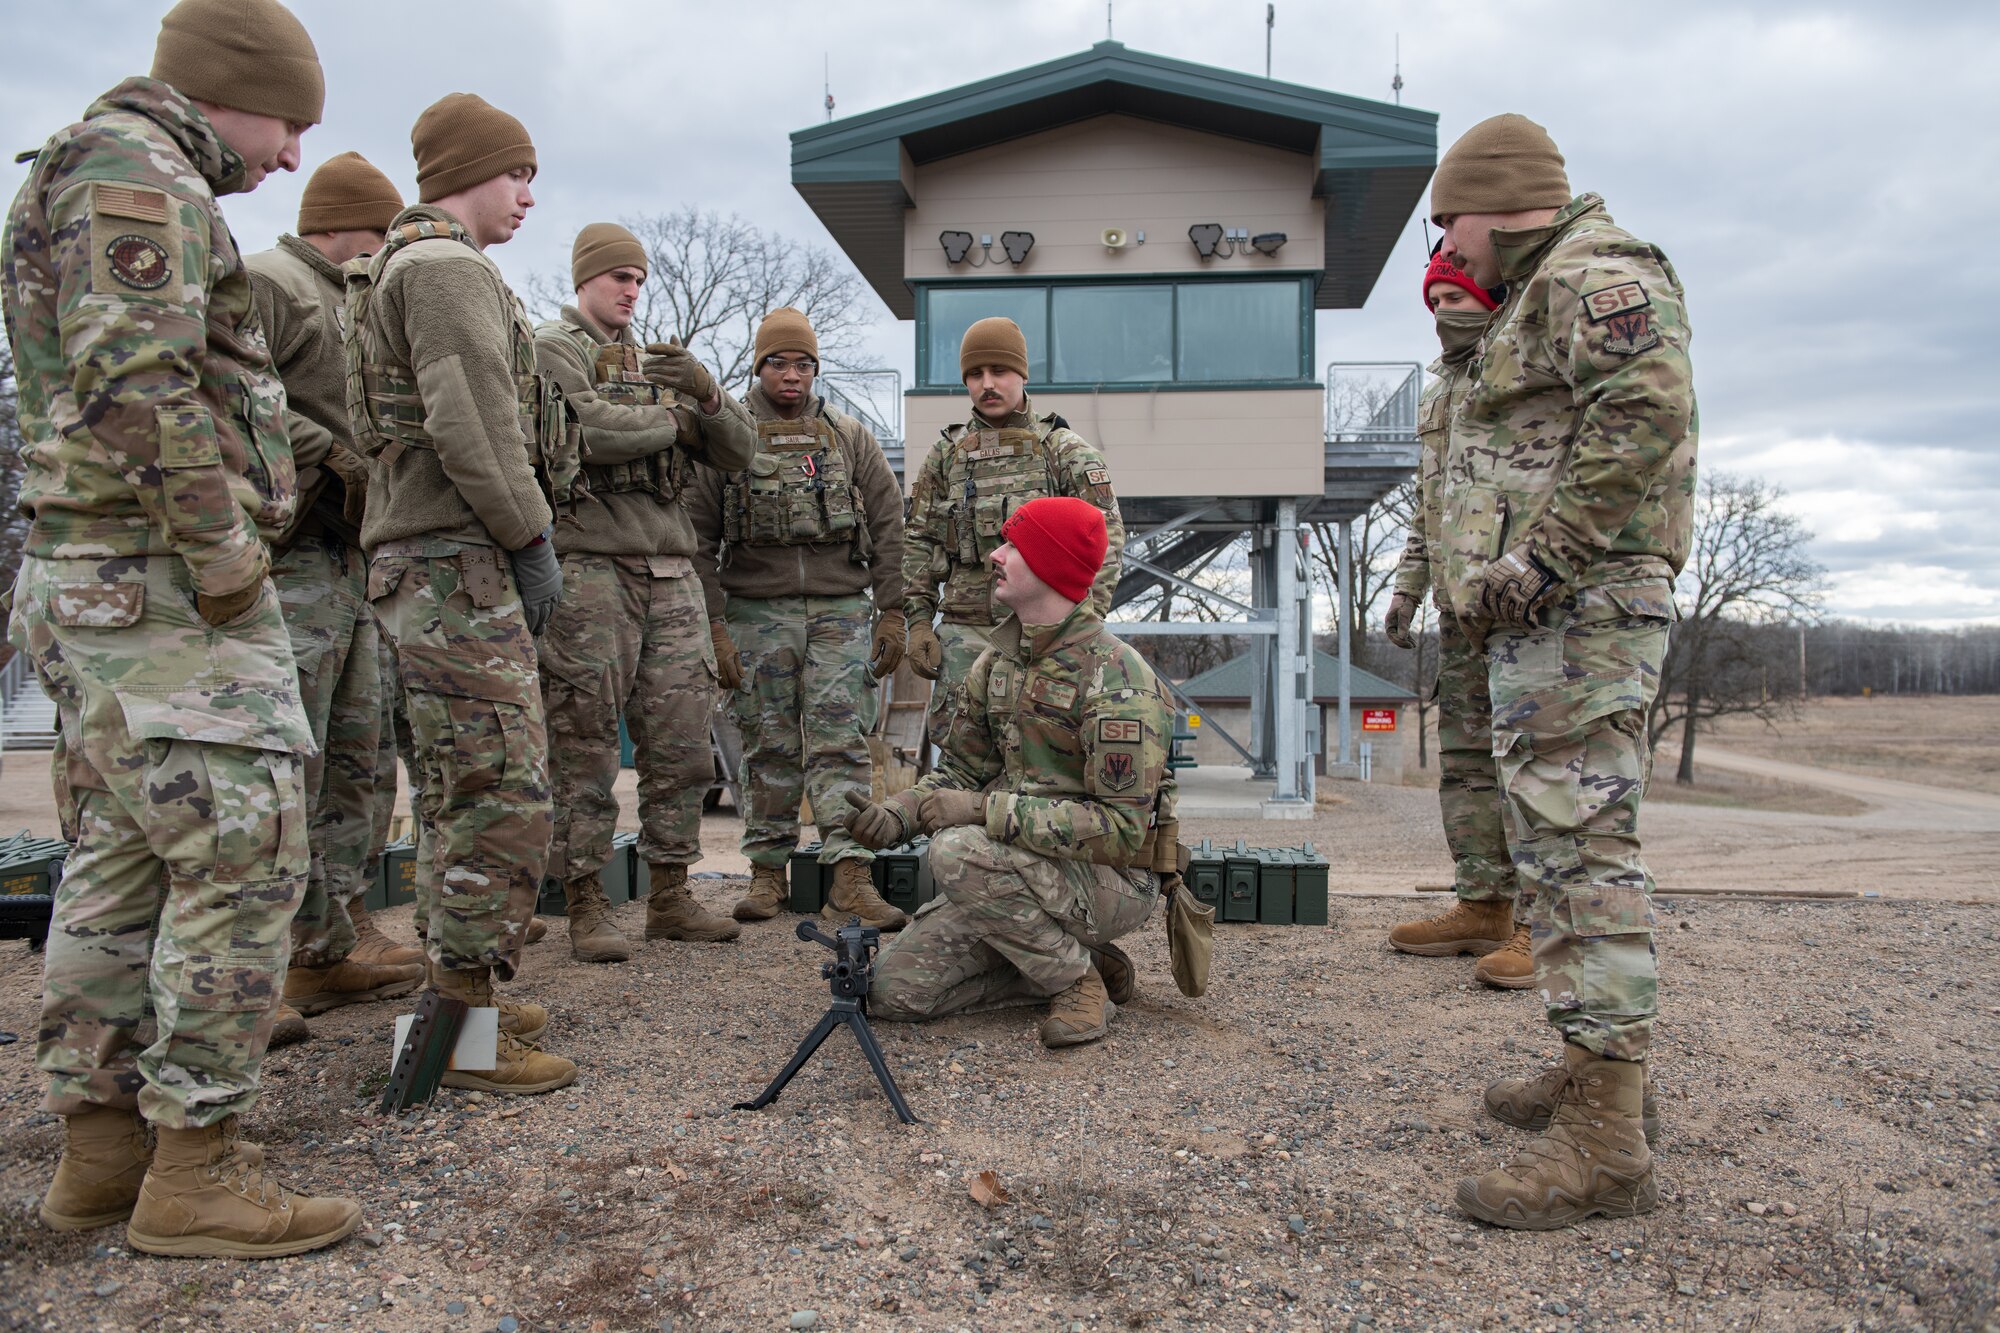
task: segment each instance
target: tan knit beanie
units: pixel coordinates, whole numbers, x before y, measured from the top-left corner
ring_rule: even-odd
[[[1023,333],[1012,320],[1004,317],[989,317],[973,323],[962,338],[960,357],[962,377],[978,367],[997,366],[1013,370],[1025,378],[1028,374],[1027,349]]]
[[[578,234],[573,244],[572,265],[573,288],[578,289],[590,279],[620,267],[632,267],[641,271],[642,276],[650,270],[645,249],[630,231],[616,223],[600,222],[587,225]]]
[[[1453,144],[1437,167],[1432,183],[1431,210],[1433,221],[1446,215],[1507,213],[1567,205],[1572,196],[1562,156],[1545,128],[1523,116],[1511,113],[1494,116],[1472,127]]]
[[[807,315],[793,307],[784,307],[769,312],[758,326],[754,341],[753,368],[760,368],[767,357],[787,353],[799,353],[817,362],[819,355],[816,335]]]
[[[175,88],[189,98],[240,111],[307,125],[319,124],[323,116],[325,88],[323,72],[313,42],[300,21],[277,0],[181,0],[163,17],[150,76]]]
[[[532,172],[538,167],[534,146],[522,122],[471,93],[450,93],[426,109],[417,120],[410,136],[417,165],[420,202],[431,202],[524,166]]]
[[[315,170],[303,191],[297,225],[298,235],[355,230],[384,232],[403,207],[399,193],[387,176],[356,152],[346,152],[330,159]]]

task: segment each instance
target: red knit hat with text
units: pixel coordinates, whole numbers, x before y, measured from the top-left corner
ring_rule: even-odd
[[[1034,574],[1068,601],[1085,602],[1109,548],[1104,514],[1094,505],[1080,498],[1059,496],[1034,499],[1014,512],[1003,526],[1002,537],[1019,551]]]
[[[1459,268],[1446,256],[1441,253],[1432,257],[1424,276],[1422,291],[1422,298],[1427,311],[1431,308],[1428,296],[1431,286],[1441,283],[1457,286],[1469,292],[1488,312],[1497,309],[1497,302],[1463,270]]]

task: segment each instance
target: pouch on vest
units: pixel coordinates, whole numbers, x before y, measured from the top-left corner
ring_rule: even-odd
[[[421,218],[390,230],[380,251],[355,258],[342,266],[346,318],[342,341],[346,368],[346,400],[357,452],[371,459],[381,457],[392,463],[405,447],[431,447],[422,400],[413,369],[388,362],[369,361],[364,342],[373,292],[393,254],[406,247],[427,240],[450,240],[473,246],[470,234],[460,226]]]
[[[830,423],[822,415],[802,420],[775,420],[758,422],[759,450],[746,471],[733,475],[725,487],[724,539],[751,545],[798,545],[860,540],[862,505]]]

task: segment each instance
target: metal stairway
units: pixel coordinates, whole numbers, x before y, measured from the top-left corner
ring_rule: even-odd
[[[57,722],[54,702],[45,694],[25,655],[16,653],[0,671],[0,748],[0,750],[50,750],[55,745]]]

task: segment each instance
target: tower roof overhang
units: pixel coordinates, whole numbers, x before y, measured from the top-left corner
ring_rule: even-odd
[[[1108,40],[1079,54],[792,133],[792,183],[897,318],[914,318],[914,294],[904,278],[904,211],[911,206],[912,171],[925,164],[1103,115],[1119,114],[1312,155],[1316,160],[1312,194],[1325,200],[1325,263],[1314,288],[1316,308],[1356,308],[1364,303],[1436,166],[1436,113],[1368,100],[1129,50]]]

